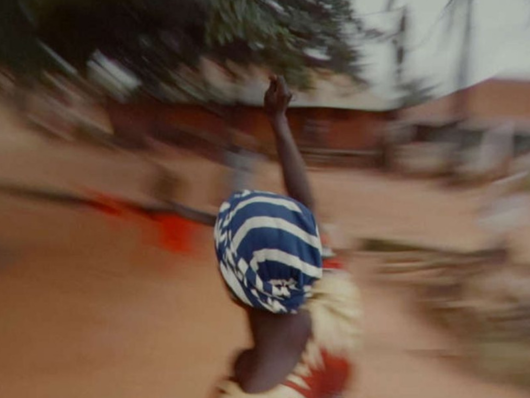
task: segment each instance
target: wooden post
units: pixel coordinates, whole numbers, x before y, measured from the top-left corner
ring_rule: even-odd
[[[473,0],[465,0],[465,18],[464,32],[460,57],[460,63],[457,76],[457,87],[458,91],[456,91],[453,112],[456,120],[461,123],[469,118],[469,91],[467,87],[469,83],[470,61],[470,55],[472,47],[472,32],[473,10]]]

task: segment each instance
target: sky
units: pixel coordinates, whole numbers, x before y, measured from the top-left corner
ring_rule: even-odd
[[[474,84],[494,76],[516,79],[530,79],[530,0],[474,0],[474,7],[470,77],[469,84]],[[442,11],[449,0],[396,0],[396,7],[407,5],[410,12],[408,47],[412,49],[406,69],[410,77],[425,77],[437,85],[437,95],[444,95],[456,90],[456,74],[463,33],[458,30],[458,24],[453,30],[453,34],[448,34],[447,25],[448,13]],[[375,82],[374,91],[387,96],[392,86],[391,69],[393,62],[391,48],[388,44],[371,43],[366,45],[369,78]],[[368,25],[388,30],[398,29],[399,14],[378,13],[385,9],[386,0],[352,0],[358,13]],[[463,15],[458,15],[459,21],[463,21]]]

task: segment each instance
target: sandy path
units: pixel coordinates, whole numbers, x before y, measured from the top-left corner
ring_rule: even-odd
[[[239,311],[228,302],[215,268],[209,230],[202,230],[201,251],[190,257],[172,255],[149,243],[156,241],[155,231],[132,221],[112,222],[104,216],[89,212],[31,203],[0,197],[0,306],[0,396],[12,398],[78,397],[83,398],[205,397],[218,376],[223,374],[231,354],[245,339],[245,325]],[[524,397],[529,394],[482,380],[448,360],[438,358],[432,351],[451,347],[454,342],[415,313],[411,292],[379,282],[371,272],[372,260],[356,255],[349,262],[363,292],[366,316],[366,340],[358,396],[365,398],[465,397],[500,398]],[[466,248],[480,246],[483,238],[474,225],[472,210],[476,203],[476,192],[446,194],[431,183],[388,180],[378,176],[346,170],[312,173],[324,215],[336,221],[350,236],[379,235],[421,240]],[[40,185],[70,188],[77,183],[146,201],[145,188],[151,172],[142,163],[128,157],[92,150],[49,146],[39,140],[28,141],[21,132],[15,140],[11,135],[0,148],[0,178]],[[186,200],[190,203],[204,205],[208,202],[213,166],[202,160],[181,155],[170,166],[184,171],[194,188]],[[278,189],[279,182],[273,166],[265,166],[259,179],[260,188]]]

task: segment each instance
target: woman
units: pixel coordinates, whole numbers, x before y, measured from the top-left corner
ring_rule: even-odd
[[[221,206],[215,227],[215,246],[222,277],[234,301],[245,310],[249,323],[254,347],[240,353],[234,363],[231,377],[219,385],[216,396],[226,398],[258,397],[271,398],[341,398],[355,375],[354,361],[360,340],[358,323],[360,315],[358,294],[347,273],[336,266],[328,268],[322,258],[322,248],[316,221],[313,215],[314,202],[305,171],[303,161],[291,134],[286,117],[286,112],[292,96],[283,78],[273,77],[265,98],[265,107],[274,131],[286,188],[290,197],[254,191],[244,191],[235,194]]]

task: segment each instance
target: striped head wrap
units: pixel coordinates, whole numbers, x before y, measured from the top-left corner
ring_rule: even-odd
[[[235,194],[221,206],[214,231],[215,247],[221,273],[233,297],[245,305],[275,313],[295,313],[310,294],[312,284],[322,276],[322,249],[318,230],[314,216],[308,208],[290,198],[270,193],[253,191],[243,191]]]

